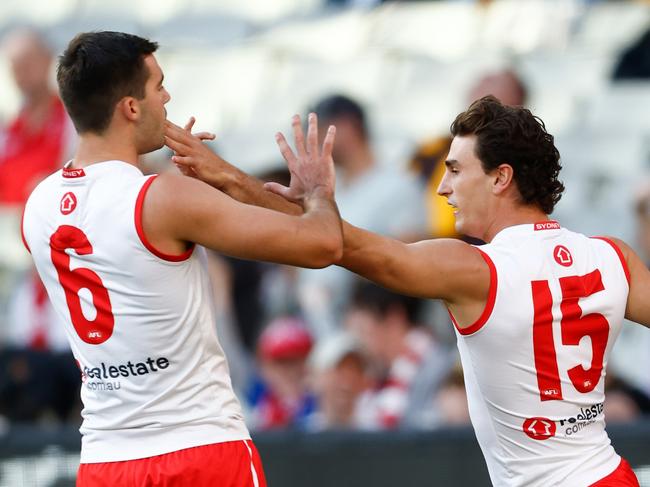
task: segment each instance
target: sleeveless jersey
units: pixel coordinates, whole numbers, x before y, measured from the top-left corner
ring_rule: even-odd
[[[510,227],[503,230],[490,243],[479,248],[491,271],[491,285],[486,309],[476,323],[462,330],[457,328],[458,345],[463,365],[471,419],[494,486],[558,486],[577,487],[589,485],[615,471],[621,460],[612,447],[606,432],[603,412],[605,371],[609,354],[621,329],[629,288],[629,273],[624,257],[616,245],[608,240],[587,237],[561,228],[557,222],[543,222]]]
[[[217,339],[209,278],[206,273],[204,249],[192,248],[180,256],[166,255],[156,250],[147,240],[142,228],[142,206],[147,189],[155,176],[146,177],[133,165],[120,161],[106,161],[81,169],[64,169],[50,176],[38,185],[27,202],[23,219],[23,237],[55,309],[64,322],[71,348],[82,374],[81,396],[84,406],[83,410],[81,463],[111,462],[149,457],[195,446],[250,438],[243,419],[240,405],[233,392],[226,359]]]

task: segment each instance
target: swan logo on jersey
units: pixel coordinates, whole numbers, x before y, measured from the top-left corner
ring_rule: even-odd
[[[73,212],[77,205],[77,200],[75,195],[71,192],[66,192],[63,196],[60,203],[60,210],[63,215],[67,215]]]
[[[555,436],[556,430],[556,426],[555,422],[547,418],[541,417],[533,417],[525,420],[523,424],[523,431],[531,438],[535,440],[545,440]]]
[[[565,246],[561,245],[557,245],[554,250],[553,253],[554,258],[557,263],[565,267],[570,267],[573,263],[573,259],[571,254],[569,250]]]

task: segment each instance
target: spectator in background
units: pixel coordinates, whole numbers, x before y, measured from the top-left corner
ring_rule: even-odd
[[[249,409],[249,424],[252,430],[263,430],[293,427],[303,428],[307,419],[315,410],[315,398],[307,389],[307,359],[313,344],[312,338],[302,321],[293,317],[281,317],[270,322],[260,335],[257,346],[259,376],[253,383],[247,395]]]
[[[317,399],[318,409],[311,417],[308,426],[310,430],[318,431],[326,430],[358,429],[364,423],[363,416],[366,411],[366,403],[369,398],[369,389],[371,384],[367,371],[367,360],[358,341],[349,333],[345,331],[339,331],[321,340],[316,346],[309,358],[312,385]]]
[[[9,303],[7,317],[7,326],[0,347],[0,415],[14,421],[37,421],[55,419],[59,421],[77,421],[80,408],[79,389],[81,383],[79,370],[70,351],[64,328],[49,301],[45,288],[35,270],[31,269],[24,277],[13,291]]]
[[[426,327],[418,323],[422,300],[393,293],[368,281],[359,281],[345,317],[346,326],[360,342],[368,358],[376,380],[376,385],[365,405],[361,426],[367,428],[385,429],[402,428],[425,428],[437,426],[438,419],[431,409],[436,392],[449,373],[455,361],[455,354],[441,346]]]
[[[438,417],[433,418],[439,425],[454,426],[470,425],[471,424],[462,367],[458,360],[436,394],[434,400],[434,406],[431,411]]]
[[[0,133],[0,204],[22,207],[31,191],[41,179],[58,169],[71,154],[74,137],[74,130],[62,104],[50,82],[52,53],[44,38],[34,30],[22,28],[11,32],[3,39],[2,46],[6,53],[14,80],[22,98],[20,111]]]
[[[372,148],[366,115],[360,104],[351,98],[341,95],[333,95],[320,100],[312,110],[316,112],[322,124],[337,126],[337,138],[333,153],[337,174],[337,202],[342,217],[351,223],[392,237],[409,239],[414,236],[420,236],[426,227],[426,218],[423,206],[424,194],[422,185],[402,167],[381,163]],[[333,266],[318,271],[300,270],[297,286],[299,301],[309,323],[319,337],[337,328],[350,295],[353,275],[346,270]]]
[[[428,218],[428,229],[431,236],[436,237],[457,237],[454,227],[453,211],[445,199],[437,194],[437,189],[445,171],[445,166],[444,162],[449,151],[452,139],[448,134],[424,142],[417,147],[411,159],[410,167],[417,172],[427,185],[426,198]],[[503,103],[512,106],[523,106],[527,103],[528,94],[526,86],[516,72],[510,69],[505,69],[483,75],[470,89],[467,96],[468,104],[486,95],[492,94]]]
[[[77,417],[79,405],[78,395],[80,375],[69,349],[64,332],[47,297],[46,291],[33,268],[23,275],[17,270],[13,270],[17,284],[8,298],[6,318],[7,323],[0,346],[0,414],[12,420],[32,421],[52,417],[64,420]],[[21,97],[21,109],[12,121],[0,130],[0,204],[18,217],[28,196],[39,181],[53,172],[71,155],[74,139],[74,130],[62,104],[50,82],[52,53],[44,37],[34,29],[19,28],[9,32],[2,40],[1,47],[8,59],[12,75]],[[20,238],[16,224],[16,238]]]

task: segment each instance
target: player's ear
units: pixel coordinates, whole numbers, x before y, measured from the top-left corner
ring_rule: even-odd
[[[506,190],[512,183],[514,175],[514,171],[511,165],[505,163],[498,166],[494,171],[494,177],[493,190],[495,194],[499,194]]]
[[[127,120],[135,122],[140,116],[141,109],[138,101],[135,97],[126,96],[118,102],[117,108]]]

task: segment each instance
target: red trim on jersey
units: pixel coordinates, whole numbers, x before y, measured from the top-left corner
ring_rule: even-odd
[[[154,255],[164,260],[174,262],[180,262],[188,259],[192,254],[195,246],[193,243],[187,251],[180,255],[175,255],[167,254],[155,248],[147,238],[145,234],[142,222],[142,212],[145,196],[150,186],[158,175],[154,175],[149,177],[140,190],[136,200],[135,213],[135,225],[137,233],[143,245]]]
[[[85,175],[83,168],[73,169],[66,168],[64,167],[62,171],[62,176],[65,178],[75,178],[84,177]]]
[[[31,251],[25,237],[24,232],[24,224],[25,208],[23,208],[23,212],[22,213],[20,226],[21,236],[22,241],[27,251],[31,254]]]
[[[618,245],[612,240],[606,237],[598,236],[592,238],[601,240],[606,242],[611,245],[617,254],[621,262],[628,284],[630,284],[631,280],[629,269],[627,262],[623,253],[620,249]]]
[[[490,286],[488,296],[485,307],[480,317],[472,324],[467,327],[463,328],[460,327],[450,310],[448,310],[452,321],[461,335],[470,335],[481,329],[485,324],[489,318],[493,310],[495,304],[497,287],[498,282],[496,268],[490,257],[484,252],[478,248],[475,248],[478,250],[490,269]]]

